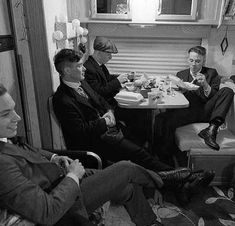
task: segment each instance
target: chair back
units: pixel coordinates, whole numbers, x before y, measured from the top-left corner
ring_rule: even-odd
[[[66,149],[65,143],[62,131],[61,126],[58,120],[57,119],[53,109],[52,98],[54,96],[50,96],[48,99],[48,109],[50,120],[50,124],[52,133],[52,137],[53,149],[59,150],[63,150]]]
[[[85,167],[86,165],[90,168],[94,168],[93,165],[94,159],[95,161],[97,170],[98,169],[102,169],[102,161],[100,157],[95,153],[91,151],[78,150],[74,150],[70,151],[66,150],[66,147],[62,131],[61,126],[58,120],[57,119],[53,109],[52,99],[53,95],[48,98],[48,110],[50,118],[50,123],[52,134],[53,149],[59,151],[57,152],[61,154],[68,155],[74,159],[78,158],[78,154],[80,159],[83,163]]]

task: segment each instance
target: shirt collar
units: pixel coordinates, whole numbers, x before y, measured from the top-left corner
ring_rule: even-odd
[[[81,82],[70,82],[63,80],[64,84],[65,84],[71,88],[76,90],[77,89],[81,86]]]
[[[190,69],[190,74],[195,80],[196,76],[197,75],[193,75],[193,74]],[[196,73],[201,73],[202,69],[201,67],[201,70],[198,72]]]
[[[99,66],[102,66],[102,64],[98,62],[98,60],[93,56],[92,56],[95,61],[96,61]]]

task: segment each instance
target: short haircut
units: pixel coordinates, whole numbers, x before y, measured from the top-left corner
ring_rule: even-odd
[[[1,82],[0,84],[0,96],[3,96],[6,92],[7,94],[7,89],[5,87]]]
[[[60,75],[63,75],[64,71],[64,67],[68,64],[76,62],[79,62],[83,56],[83,55],[82,51],[77,51],[70,49],[61,49],[54,57],[54,64],[57,71]]]
[[[204,47],[200,46],[196,46],[191,48],[187,51],[189,52],[187,53],[194,52],[202,56],[205,56],[206,54],[206,49]]]

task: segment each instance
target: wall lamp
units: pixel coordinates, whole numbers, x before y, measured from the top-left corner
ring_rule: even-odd
[[[70,42],[70,40],[74,40],[75,39],[77,47],[80,43],[85,44],[87,41],[88,30],[87,29],[80,26],[80,22],[78,19],[74,19],[71,23],[67,22],[55,22],[55,30],[52,35],[53,41],[56,43],[57,49],[68,48],[74,48],[74,42]]]

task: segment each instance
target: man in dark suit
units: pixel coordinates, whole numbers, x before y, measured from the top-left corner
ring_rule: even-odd
[[[124,138],[114,144],[105,141],[101,138],[107,130],[116,126],[116,120],[111,106],[84,81],[84,75],[85,69],[83,65],[81,52],[77,53],[73,50],[65,49],[59,52],[54,58],[55,66],[60,75],[61,83],[53,97],[53,105],[54,111],[61,125],[67,149],[78,149],[93,150],[104,160],[109,160],[115,162],[125,159],[130,160],[145,167],[156,171],[173,169],[154,158],[145,150],[132,142]],[[82,92],[77,89],[82,90]]]
[[[127,82],[127,74],[120,74],[119,76],[110,74],[106,66],[105,65],[108,61],[112,59],[112,54],[118,53],[116,46],[113,41],[108,39],[104,37],[96,37],[93,44],[94,51],[92,55],[88,57],[87,61],[83,64],[86,69],[85,74],[85,79],[89,84],[92,88],[94,90],[99,94],[111,105],[115,105],[116,103],[114,97],[119,91],[124,83]]]
[[[198,135],[202,138],[209,147],[215,150],[219,150],[219,146],[216,142],[216,137],[219,126],[223,124],[227,113],[233,100],[234,92],[229,88],[225,88],[219,89],[220,83],[220,77],[215,69],[206,67],[204,66],[206,54],[206,49],[200,46],[196,46],[189,49],[188,54],[188,58],[189,68],[185,70],[178,72],[177,75],[182,81],[192,83],[200,87],[196,90],[191,91],[187,90],[182,90],[185,96],[188,100],[190,104],[189,108],[171,110],[159,115],[156,119],[156,124],[160,127],[155,129],[157,130],[161,140],[170,144],[174,144],[175,128],[188,124],[198,122],[208,122],[210,123],[209,127],[201,131]]]
[[[54,60],[55,66],[60,75],[61,83],[54,95],[52,99],[54,111],[61,125],[66,145],[68,149],[80,149],[91,150],[97,153],[104,160],[115,162],[122,160],[130,160],[135,163],[159,173],[166,183],[173,184],[181,184],[185,182],[186,175],[189,169],[186,168],[173,170],[175,169],[161,162],[156,158],[152,157],[147,151],[124,137],[120,138],[119,136],[115,143],[115,141],[108,141],[103,139],[103,135],[110,129],[116,128],[116,121],[112,110],[110,106],[101,96],[94,92],[84,79],[84,74],[85,68],[83,67],[82,54],[83,53],[68,49],[64,49],[55,55]],[[199,177],[205,179],[204,175]]]
[[[95,38],[93,45],[94,53],[88,57],[83,66],[86,68],[85,75],[85,79],[92,89],[104,98],[112,107],[115,111],[115,117],[120,120],[124,121],[130,131],[130,138],[136,142],[143,143],[146,141],[147,127],[146,129],[147,121],[147,116],[146,110],[142,109],[129,109],[119,108],[117,102],[114,97],[120,90],[128,80],[128,75],[125,73],[118,75],[114,75],[110,73],[105,64],[112,59],[112,54],[117,54],[118,50],[114,42],[106,37],[101,37],[99,36]]]
[[[85,171],[78,159],[73,160],[65,156],[59,156],[44,150],[34,148],[22,142],[17,145],[11,144],[6,142],[7,138],[11,138],[17,135],[17,125],[20,119],[19,115],[14,111],[15,103],[3,85],[0,83],[0,187],[0,207],[20,216],[36,224],[45,225],[91,226],[95,224],[88,221],[88,215],[104,203],[109,200],[118,204],[124,205],[134,223],[140,226],[163,225],[157,222],[156,217],[146,199],[144,193],[145,189],[152,189],[156,202],[160,196],[159,192],[154,190],[160,188],[163,184],[161,178],[154,172],[143,168],[133,163],[125,161],[120,162],[100,171],[88,169]]]

